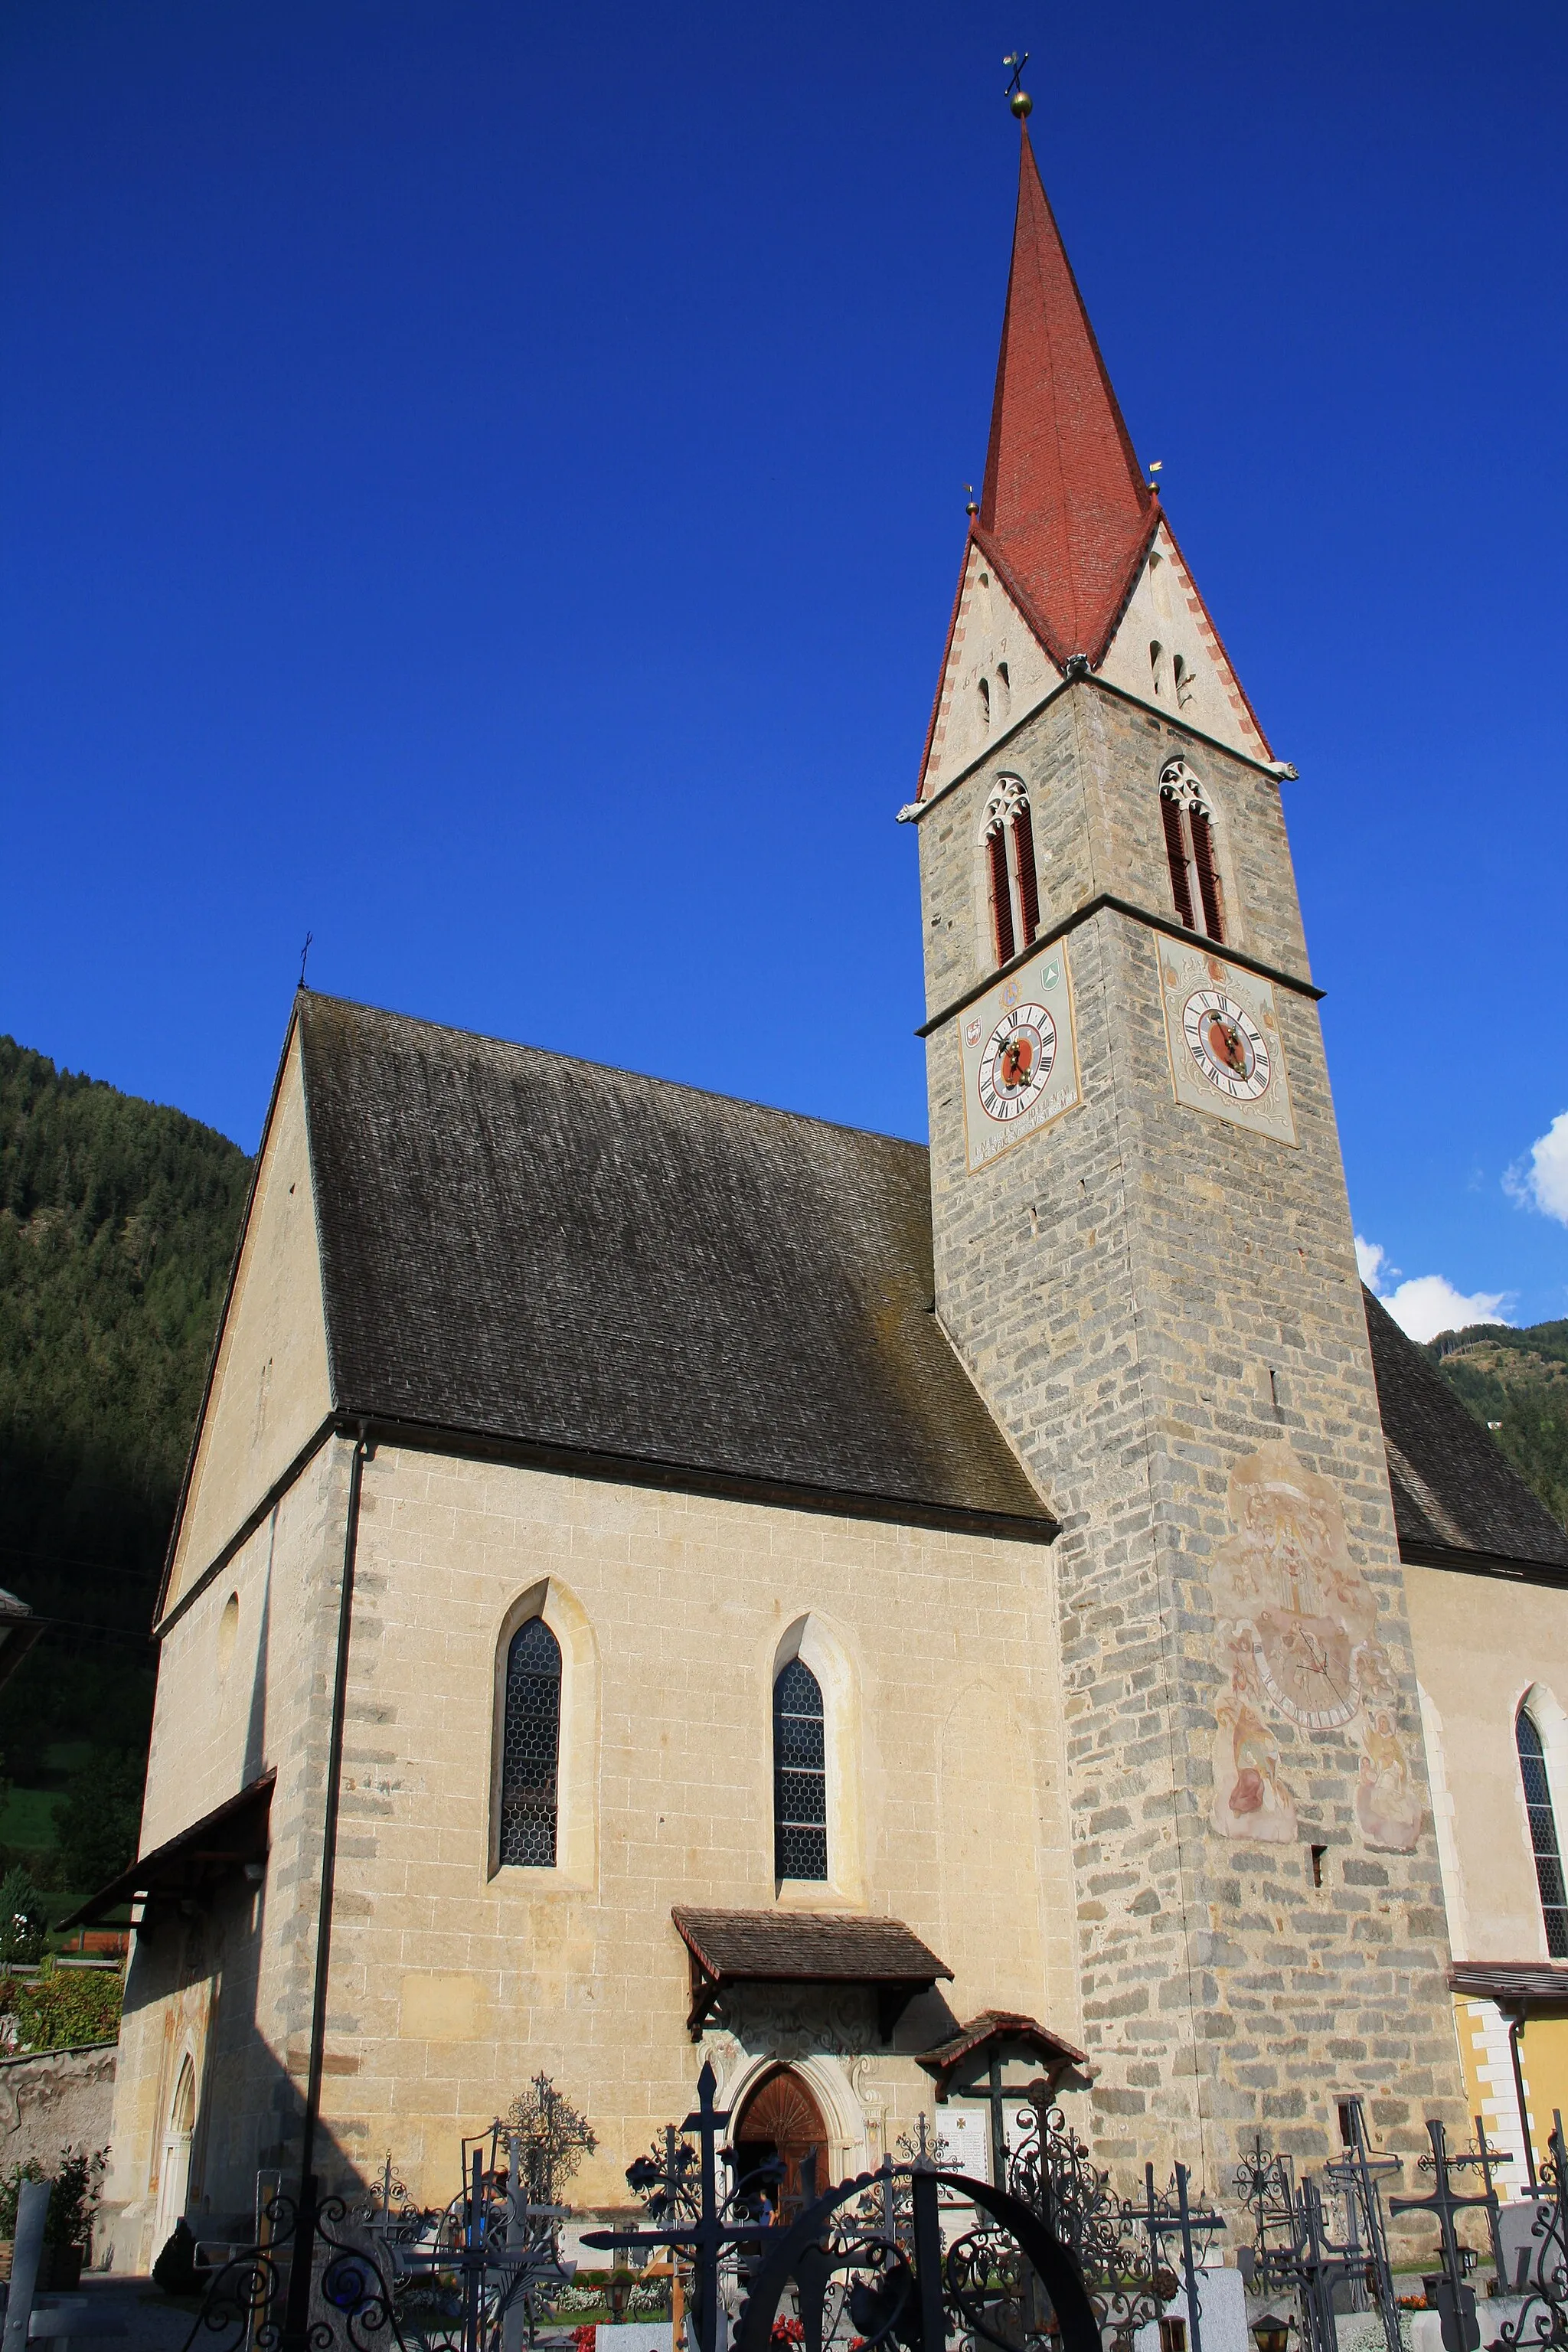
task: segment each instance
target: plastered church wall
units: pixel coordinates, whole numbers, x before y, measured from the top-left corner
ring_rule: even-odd
[[[275,1772],[266,1875],[259,1884],[238,1878],[190,1915],[163,1904],[132,1941],[116,2081],[112,2165],[105,2193],[115,2268],[146,2269],[155,2254],[164,2138],[184,2060],[190,2058],[198,2087],[189,2199],[195,2215],[242,2217],[253,2211],[257,2166],[275,2161],[283,2118],[304,2082],[331,1680],[347,1488],[347,1446],[328,1444],[246,1543],[164,1632],[163,1639],[141,1847],[148,1853],[269,1771]]]
[[[1549,1955],[1515,1738],[1517,1711],[1526,1703],[1542,1737],[1560,1833],[1568,1823],[1568,1592],[1542,1584],[1407,1565],[1405,1573],[1449,1932],[1456,1959],[1510,1964],[1544,1962]],[[1504,2195],[1521,2196],[1528,2179],[1507,2020],[1490,1999],[1455,1998],[1468,2113],[1481,2115],[1489,2138],[1513,2159],[1503,2174]],[[1568,2019],[1531,2015],[1518,2045],[1530,2131],[1538,2166],[1546,2150],[1554,2112],[1568,2110]]]
[[[674,1903],[858,1909],[903,1919],[956,1970],[945,1998],[959,2019],[989,2005],[1026,2010],[1076,2039],[1079,2022],[1052,1563],[1048,1549],[383,1449],[364,1468],[328,2026],[323,2165],[375,2173],[387,2153],[421,2200],[452,2193],[459,2134],[481,2128],[542,2067],[591,2118],[602,2146],[574,2192],[587,2202],[625,2203],[624,2169],[662,2124],[687,2112],[703,2054],[713,2055],[726,2096],[741,2093],[771,2056],[801,2057],[834,2135],[831,2161],[859,2165],[931,2111],[931,2082],[909,2055],[951,2030],[938,2003],[917,2003],[884,2051],[868,1996],[849,1992],[822,2011],[756,1992],[699,2050],[687,2034],[688,1960],[668,1917]],[[116,2127],[119,2261],[147,2259],[156,2152],[182,2035],[205,2067],[196,2186],[210,2215],[249,2210],[256,2167],[283,2158],[282,2113],[305,2077],[328,1708],[349,1448],[336,1440],[277,1515],[174,1625],[165,1642],[148,1801],[149,1837],[186,1822],[262,1763],[278,1767],[271,1859],[259,1897],[235,1896],[198,1952],[173,1925],[136,1948]],[[520,1616],[542,1608],[563,1654],[560,1867],[493,1868],[491,1832],[498,1667]],[[770,1699],[773,1672],[805,1622],[828,1709],[835,1882],[774,1888]],[[214,1668],[231,1590],[243,1629],[223,1677]]]
[[[1544,1961],[1549,1958],[1514,1731],[1518,1711],[1526,1703],[1542,1737],[1561,1837],[1568,1832],[1568,1593],[1552,1587],[1411,1565],[1405,1571],[1431,1780],[1440,1821],[1446,1892],[1455,1958],[1505,1963]]]
[[[330,1383],[300,1047],[296,1035],[286,1056],[262,1152],[243,1255],[218,1349],[209,1410],[204,1421],[188,1507],[184,1515],[166,1605],[173,1605],[293,1461],[330,1411]]]
[[[1426,1800],[1409,1633],[1333,1115],[1314,1004],[1282,987],[1274,993],[1295,1116],[1296,1148],[1246,1133],[1175,1101],[1161,999],[1159,936],[1108,910],[1068,936],[1084,1102],[975,1175],[966,1174],[955,1025],[942,1023],[928,1041],[938,1308],[1062,1523],[1058,1567],[1085,2024],[1098,2064],[1096,2146],[1102,2158],[1201,2160],[1216,2189],[1254,2129],[1308,2157],[1333,2144],[1336,2098],[1360,2092],[1392,2145],[1415,2147],[1425,2112],[1460,2116],[1437,1859]],[[1004,752],[1029,789],[1037,845],[1047,853],[1048,926],[1103,889],[1166,912],[1157,784],[1163,761],[1184,753],[1215,799],[1232,929],[1254,956],[1305,974],[1300,919],[1274,780],[1088,683],[1068,687]],[[1217,1811],[1216,1765],[1235,1727],[1237,1631],[1219,1607],[1227,1551],[1245,1533],[1251,1465],[1290,1448],[1305,1514],[1328,1508],[1310,1482],[1324,1480],[1343,1517],[1335,1539],[1353,1612],[1375,1602],[1379,1710],[1310,1736],[1267,1711],[1246,1768],[1289,1793],[1291,1836],[1232,1834],[1247,1819]],[[963,923],[991,761],[920,821],[930,1012],[938,1013],[985,955]],[[1412,1853],[1371,1851],[1356,1810],[1369,1724],[1378,1757],[1423,1820]],[[1312,1844],[1324,1845],[1321,1888],[1309,1868]]]

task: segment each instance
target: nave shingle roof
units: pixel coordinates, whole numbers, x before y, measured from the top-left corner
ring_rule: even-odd
[[[934,1315],[927,1156],[921,1147],[308,993],[299,1012],[335,1400],[339,1409],[590,1455],[884,1505],[989,1516],[1047,1536],[1054,1525],[964,1372]]]
[[[1402,1556],[1442,1565],[1450,1554],[1459,1565],[1465,1553],[1568,1571],[1568,1536],[1447,1385],[1427,1356],[1405,1333],[1371,1291],[1363,1291]]]

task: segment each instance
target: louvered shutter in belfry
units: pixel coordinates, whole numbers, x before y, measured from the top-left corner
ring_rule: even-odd
[[[1193,861],[1196,873],[1207,935],[1215,941],[1224,941],[1223,911],[1219,882],[1214,856],[1214,845],[1211,823],[1205,811],[1194,806],[1188,812],[1193,845]]]
[[[1039,929],[1039,903],[1030,813],[1027,802],[1021,800],[1015,805],[1011,820],[1016,859],[1023,937],[1021,944],[1027,945],[1035,939]]]
[[[997,964],[1005,964],[1015,953],[1015,940],[1005,827],[998,820],[987,837]]]
[[[1162,793],[1160,805],[1175,909],[1182,922],[1187,929],[1195,929],[1181,805],[1173,794]]]

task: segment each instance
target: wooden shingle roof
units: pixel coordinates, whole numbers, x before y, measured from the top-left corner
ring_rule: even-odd
[[[1511,1466],[1495,1443],[1450,1390],[1425,1352],[1410,1340],[1372,1292],[1363,1292],[1402,1558],[1436,1566],[1496,1565],[1568,1572],[1568,1536]]]
[[[342,1413],[514,1443],[635,1475],[639,1466],[880,1512],[953,1517],[1000,1532],[1048,1540],[1056,1527],[962,1367],[934,1313],[927,1156],[921,1147],[309,993],[298,1008],[334,1402]]]

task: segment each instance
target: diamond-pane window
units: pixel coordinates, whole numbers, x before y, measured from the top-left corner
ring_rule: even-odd
[[[775,1681],[773,1698],[775,1873],[780,1879],[827,1880],[825,1719],[821,1687],[808,1667],[797,1657],[785,1665]]]
[[[526,1622],[512,1637],[508,1653],[502,1756],[500,1863],[552,1867],[556,1860],[559,1728],[562,1672],[561,1653],[555,1638],[541,1618]]]
[[[1516,1720],[1516,1739],[1549,1953],[1552,1958],[1568,1958],[1568,1899],[1542,1742],[1538,1729],[1531,1717],[1521,1709]]]

